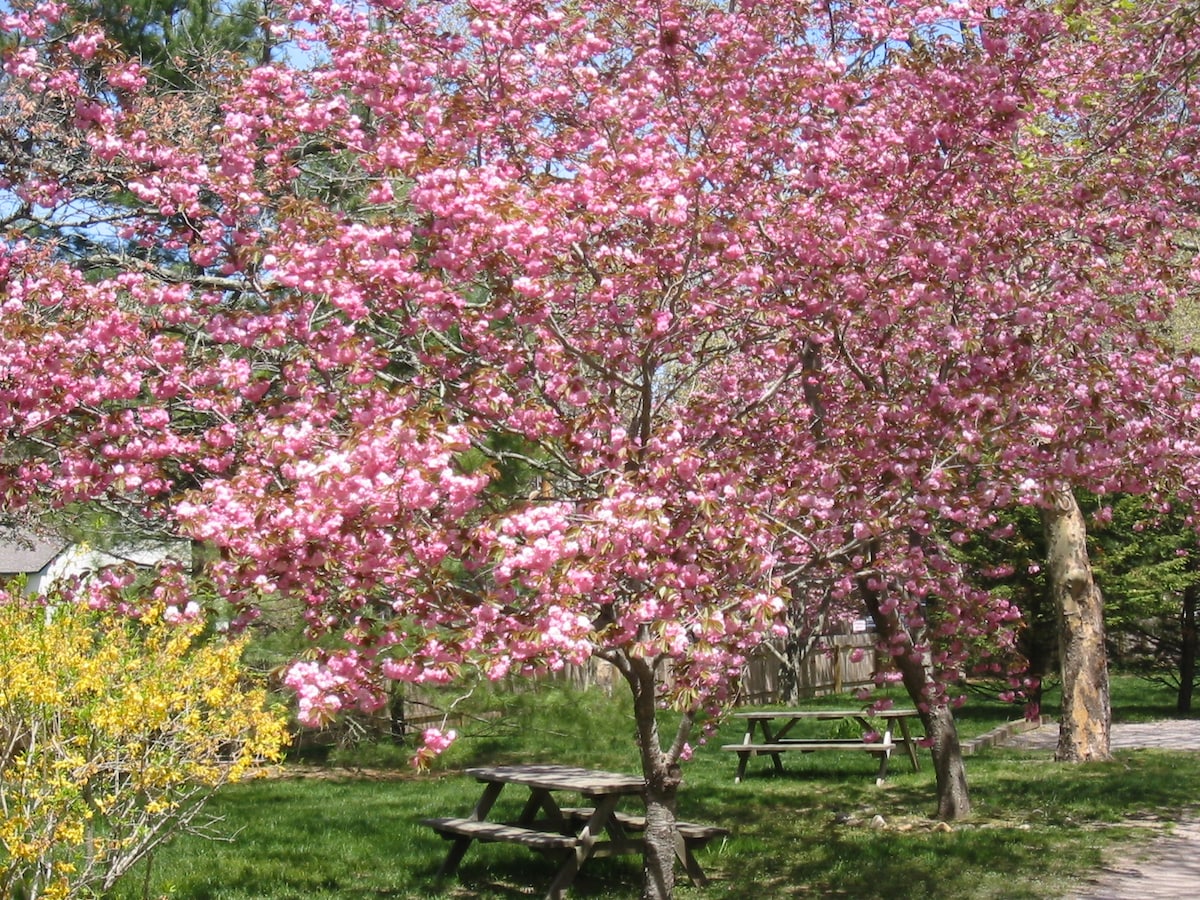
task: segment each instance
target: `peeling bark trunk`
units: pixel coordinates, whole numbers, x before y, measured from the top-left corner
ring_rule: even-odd
[[[927,701],[930,676],[923,662],[913,650],[911,639],[895,611],[883,612],[881,592],[872,589],[864,579],[859,579],[859,589],[882,640],[890,645],[897,635],[903,635],[909,651],[893,659],[901,674],[906,690],[919,712],[926,735],[930,742],[936,780],[937,804],[937,817],[945,822],[969,817],[971,808],[963,758],[952,710],[945,705],[931,707]]]
[[[675,886],[676,804],[682,774],[674,753],[662,750],[657,722],[657,677],[653,664],[641,659],[623,656],[615,663],[633,690],[635,723],[645,784],[646,827],[644,834],[642,900],[671,900]],[[682,726],[671,751],[681,745],[686,736],[686,726]]]
[[[646,829],[644,835],[643,866],[643,900],[670,900],[673,895],[675,879],[676,801],[679,778],[678,765],[657,767],[647,775],[646,796]]]
[[[1190,713],[1196,673],[1197,652],[1200,641],[1197,630],[1196,613],[1198,596],[1200,596],[1200,585],[1190,585],[1184,590],[1180,617],[1181,633],[1181,643],[1179,667],[1180,682],[1177,698],[1177,711],[1181,713]]]
[[[1058,623],[1062,693],[1060,728],[1056,759],[1075,762],[1111,759],[1110,736],[1111,717],[1102,596],[1094,581],[1087,550],[1084,518],[1070,489],[1060,489],[1048,495],[1042,514],[1046,540],[1050,583],[1055,602]]]

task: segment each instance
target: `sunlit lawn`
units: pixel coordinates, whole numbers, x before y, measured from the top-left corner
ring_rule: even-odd
[[[726,824],[734,836],[700,853],[713,882],[703,889],[690,887],[681,873],[681,898],[806,897],[897,898],[1046,898],[1061,894],[1071,879],[1100,864],[1103,852],[1147,838],[1146,817],[1175,818],[1200,791],[1200,754],[1141,751],[1120,753],[1111,765],[1072,766],[1053,763],[1047,753],[990,750],[967,759],[975,813],[971,820],[942,831],[933,820],[933,776],[927,763],[914,774],[904,758],[895,758],[887,785],[875,787],[873,758],[862,753],[790,755],[782,778],[770,775],[770,759],[754,760],[744,784],[732,783],[736,758],[717,747],[739,736],[739,726],[730,722],[688,763],[679,814],[688,820]],[[460,769],[485,762],[552,761],[636,772],[632,724],[622,700],[555,689],[500,701],[508,706],[503,718],[475,728],[443,759],[444,770],[421,776],[404,769],[365,778],[349,769],[327,769],[321,777],[284,777],[229,788],[213,805],[231,841],[178,840],[163,851],[152,868],[150,896],[220,900],[304,898],[508,898],[541,896],[553,875],[553,864],[512,845],[474,845],[456,877],[439,886],[434,875],[448,845],[416,820],[431,815],[467,815],[480,789]],[[571,892],[574,897],[637,897],[641,871],[636,858],[591,862]],[[1118,681],[1117,718],[1136,721],[1147,706],[1163,713],[1171,699],[1129,679]],[[963,717],[962,732],[978,735],[1012,715],[998,704],[973,703]],[[141,896],[140,877],[117,892],[122,900]],[[871,827],[875,815],[883,816],[884,827]],[[512,792],[510,813],[522,798]]]

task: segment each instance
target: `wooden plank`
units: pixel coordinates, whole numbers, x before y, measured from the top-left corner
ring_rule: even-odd
[[[720,826],[686,822],[677,822],[677,828],[684,839],[690,844],[695,843],[700,844],[705,843],[719,837],[725,837],[732,834],[730,829]]]
[[[917,710],[905,708],[874,711],[862,709],[854,710],[825,710],[819,709],[797,710],[764,710],[742,711],[733,713],[732,718],[751,720],[798,719],[820,720],[850,718],[880,718],[885,719],[916,718],[919,714]]]
[[[730,829],[719,826],[687,822],[676,822],[676,827],[685,840],[692,842],[706,842],[718,837],[728,836],[732,833]],[[647,822],[644,816],[615,812],[612,817],[630,831],[644,831]],[[586,821],[592,815],[593,809],[585,807],[568,807],[561,810],[563,815],[575,821]]]
[[[506,824],[461,818],[431,818],[420,820],[422,824],[432,828],[445,837],[466,837],[483,842],[498,842],[519,844],[537,850],[573,849],[580,842],[576,836],[550,833]]]
[[[640,794],[644,788],[644,779],[639,776],[590,770],[577,767],[547,764],[535,764],[469,768],[466,773],[483,782],[517,784],[548,791],[571,791],[589,796]]]
[[[791,751],[812,752],[820,750],[864,750],[870,752],[878,752],[891,751],[896,744],[890,742],[868,743],[858,741],[850,742],[822,740],[818,739],[808,740],[796,739],[778,743],[740,744],[721,745],[722,751],[766,753],[772,754]]]

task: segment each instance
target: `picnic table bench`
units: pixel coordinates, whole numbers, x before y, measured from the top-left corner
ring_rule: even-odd
[[[589,859],[642,852],[645,817],[618,811],[617,806],[624,797],[643,797],[644,783],[641,777],[565,766],[544,764],[471,768],[466,771],[486,786],[470,817],[440,817],[421,820],[452,844],[437,876],[453,875],[473,841],[517,844],[560,861],[560,865],[545,900],[562,900],[583,865]],[[728,828],[680,821],[677,825],[676,855],[692,882],[702,886],[708,880],[693,852],[715,839],[729,834]],[[505,785],[525,786],[530,793],[516,822],[497,822],[486,819]],[[560,806],[552,794],[558,792],[577,794],[592,802],[593,806]]]
[[[721,750],[738,753],[739,760],[734,782],[739,784],[745,775],[748,760],[753,756],[771,755],[776,774],[783,773],[782,754],[786,752],[846,751],[863,751],[879,757],[877,784],[885,780],[891,753],[898,746],[905,747],[915,772],[921,769],[914,742],[909,727],[909,720],[919,715],[917,709],[893,709],[871,712],[860,710],[810,710],[763,710],[734,713],[734,718],[746,720],[746,730],[741,743],[723,745]],[[871,719],[883,719],[885,728],[878,741],[812,738],[792,738],[787,735],[799,722],[807,720],[848,720],[858,722],[866,733],[875,729]],[[901,737],[893,737],[893,724],[899,728]],[[756,731],[761,731],[761,739],[756,740]]]

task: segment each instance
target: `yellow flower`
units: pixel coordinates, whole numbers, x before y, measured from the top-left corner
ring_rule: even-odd
[[[260,760],[278,760],[288,739],[285,716],[267,706],[266,691],[252,685],[240,661],[244,643],[201,639],[203,622],[172,626],[164,620],[161,604],[135,622],[114,614],[63,603],[47,622],[44,608],[0,590],[0,733],[28,736],[26,749],[0,762],[0,881],[19,882],[35,871],[54,871],[55,879],[40,896],[63,898],[94,889],[97,879],[131,864],[128,851],[148,829],[167,823],[160,838],[170,837],[169,822],[183,804],[201,803],[216,786],[248,776]]]

